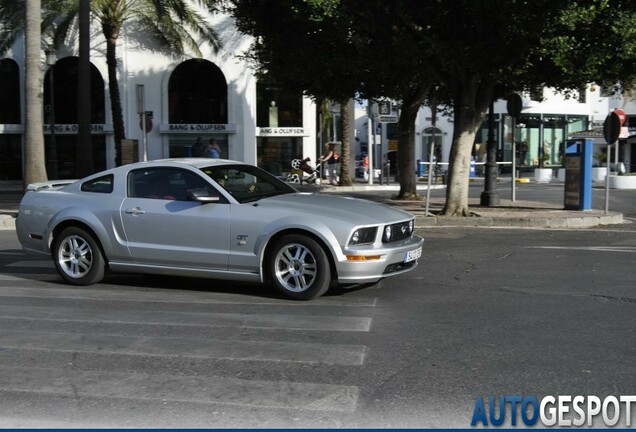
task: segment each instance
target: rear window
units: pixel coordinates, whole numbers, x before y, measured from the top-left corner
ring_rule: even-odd
[[[113,189],[113,182],[114,176],[111,174],[84,182],[81,186],[81,191],[85,192],[102,193],[112,193]]]

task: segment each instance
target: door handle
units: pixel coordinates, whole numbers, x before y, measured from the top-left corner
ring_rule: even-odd
[[[138,215],[145,214],[145,211],[138,207],[133,207],[135,208],[130,208],[125,210],[125,213],[134,215]]]

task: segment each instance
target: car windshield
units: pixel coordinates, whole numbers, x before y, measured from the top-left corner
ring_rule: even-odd
[[[297,192],[292,186],[278,179],[266,171],[252,165],[235,164],[237,165],[220,165],[201,168],[202,171],[236,199],[240,203],[245,203],[277,195]]]

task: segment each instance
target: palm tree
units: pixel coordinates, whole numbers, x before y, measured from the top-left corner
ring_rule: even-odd
[[[342,186],[351,186],[353,183],[351,178],[349,165],[350,161],[350,137],[351,129],[350,131],[351,111],[352,107],[351,100],[345,100],[340,102],[341,112],[342,131],[341,144],[340,174],[339,179],[339,184]]]
[[[25,170],[23,178],[25,186],[31,183],[47,180],[44,151],[44,139],[42,129],[43,120],[42,113],[43,104],[42,95],[42,73],[41,48],[40,44],[41,36],[39,23],[41,19],[41,0],[28,0],[24,2],[15,2],[11,0],[0,0],[0,55],[4,54],[11,46],[15,39],[16,29],[26,28],[30,29],[25,35],[25,99]]]
[[[93,16],[99,23],[106,42],[106,56],[116,152],[116,164],[121,165],[121,141],[126,138],[118,79],[117,43],[125,22],[134,30],[129,33],[130,37],[151,35],[154,42],[162,48],[169,49],[173,55],[182,55],[189,51],[200,58],[202,54],[199,47],[202,43],[208,43],[216,52],[220,47],[219,37],[204,14],[192,7],[196,4],[206,10],[215,12],[218,0],[92,0],[91,7]],[[54,46],[73,37],[78,24],[79,2],[67,0],[42,0],[42,30],[52,35]],[[24,3],[13,0],[0,0],[0,4],[7,4],[7,12],[0,9],[0,13],[12,19],[11,24],[12,29],[23,29],[24,25],[13,12],[20,8],[24,8]],[[0,29],[0,55],[11,47],[17,36],[16,32],[10,32]],[[140,38],[140,44],[145,41]]]
[[[47,180],[44,151],[44,138],[42,129],[43,121],[42,109],[43,105],[42,91],[41,50],[41,38],[39,22],[41,17],[40,12],[41,0],[26,0],[25,5],[25,12],[24,16],[26,27],[29,31],[25,34],[25,106],[25,162],[24,185]]]

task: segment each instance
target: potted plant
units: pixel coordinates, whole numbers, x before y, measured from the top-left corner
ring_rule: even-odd
[[[535,177],[535,181],[540,182],[550,182],[552,178],[553,172],[552,168],[546,168],[545,165],[550,161],[551,157],[549,153],[545,152],[541,157],[539,161],[539,167],[535,169],[534,175]]]
[[[606,164],[607,158],[607,154],[605,150],[597,151],[593,156],[594,158],[592,170],[592,182],[604,182],[607,174],[607,168]]]

